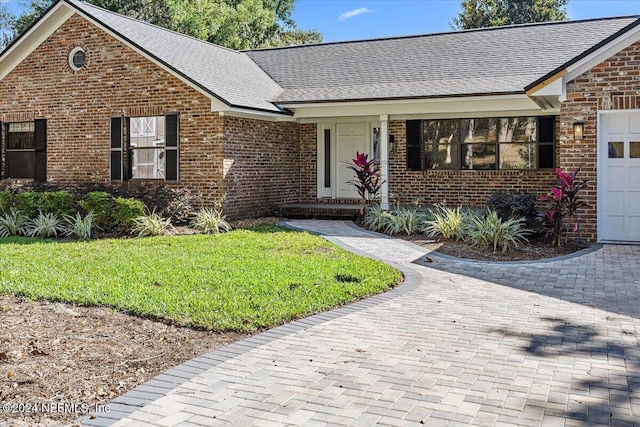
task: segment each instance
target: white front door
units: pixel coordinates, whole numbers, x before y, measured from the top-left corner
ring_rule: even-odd
[[[606,241],[640,242],[640,109],[633,112],[602,113],[599,119],[598,166],[598,220],[599,240]]]
[[[353,185],[347,183],[355,178],[355,174],[348,166],[356,156],[356,152],[365,153],[369,154],[369,158],[371,158],[369,147],[369,123],[350,123],[348,124],[337,124],[336,127],[337,136],[336,145],[337,162],[336,167],[336,173],[337,177],[336,182],[337,186],[336,197],[341,198],[358,198],[359,196]]]

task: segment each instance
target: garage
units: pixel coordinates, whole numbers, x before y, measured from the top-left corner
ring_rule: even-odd
[[[600,112],[598,126],[599,131],[598,142],[598,240],[605,242],[625,242],[636,243],[640,242],[640,110],[629,110],[621,112]]]

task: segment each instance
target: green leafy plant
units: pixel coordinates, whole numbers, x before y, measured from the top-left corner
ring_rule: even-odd
[[[71,237],[75,237],[82,240],[90,239],[92,235],[93,223],[95,217],[92,211],[84,216],[83,218],[79,212],[74,216],[68,215],[64,217],[66,225],[64,235]]]
[[[364,200],[366,200],[371,197],[376,197],[382,184],[377,173],[377,159],[373,158],[369,160],[367,154],[356,152],[356,157],[347,167],[355,172],[356,178],[347,182],[355,187],[360,197]]]
[[[162,210],[163,217],[171,219],[172,223],[176,225],[188,225],[190,218],[194,211],[193,203],[197,202],[198,198],[192,194],[188,187],[179,188],[171,189],[171,197]]]
[[[463,212],[461,206],[454,209],[441,206],[438,206],[436,211],[432,212],[433,219],[427,220],[423,228],[423,232],[430,237],[440,237],[449,240],[453,239],[458,240],[462,238],[465,231],[467,215]]]
[[[192,227],[206,234],[218,234],[222,232],[227,232],[231,230],[230,224],[226,221],[226,217],[220,208],[202,208],[197,213],[195,218],[192,223]]]
[[[557,181],[550,194],[539,196],[537,200],[548,203],[549,209],[538,217],[542,224],[546,234],[550,237],[553,245],[559,245],[562,236],[567,234],[570,230],[578,233],[578,240],[582,241],[580,224],[578,217],[578,210],[587,204],[580,198],[580,192],[588,185],[586,180],[578,180],[577,176],[579,169],[568,173],[564,172],[560,169],[556,168]],[[567,219],[573,221],[568,227],[564,224]]]
[[[115,199],[115,207],[113,211],[112,216],[116,226],[122,230],[127,230],[131,228],[134,218],[145,217],[145,205],[139,200],[131,198],[121,198],[119,197]]]
[[[14,208],[11,208],[8,213],[0,214],[0,237],[18,236],[27,234],[27,230],[26,226],[30,219],[27,217],[18,210]]]
[[[17,194],[16,194],[14,199],[17,207],[25,215],[30,218],[36,218],[41,211],[42,201],[42,193],[32,192],[22,192]]]
[[[41,205],[39,210],[45,213],[51,213],[58,217],[63,217],[66,215],[72,215],[76,210],[74,204],[74,197],[69,191],[58,191],[54,192],[49,191],[41,193],[40,199]]]
[[[9,212],[12,206],[13,202],[13,195],[11,192],[7,191],[0,191],[0,214]]]
[[[155,212],[151,212],[146,215],[135,218],[132,221],[130,232],[137,235],[137,237],[147,237],[165,235],[171,226],[171,220],[162,218],[160,215]]]
[[[429,216],[423,212],[416,209],[398,207],[392,211],[390,216],[388,218],[388,223],[385,230],[386,234],[394,234],[405,233],[406,235],[410,235],[414,234],[425,227],[429,219]]]
[[[37,217],[33,218],[26,225],[26,236],[44,238],[53,237],[57,237],[59,233],[64,232],[64,226],[61,220],[52,213],[46,213],[40,212]]]
[[[494,253],[499,248],[504,252],[511,249],[519,244],[528,242],[527,235],[531,234],[530,230],[526,228],[526,220],[523,218],[511,218],[503,221],[495,211],[490,210],[486,216],[475,216],[471,217],[469,225],[465,231],[466,239],[474,246],[485,249],[492,246]]]
[[[388,226],[390,222],[391,213],[387,210],[383,210],[379,204],[373,204],[375,205],[368,206],[365,210],[363,220],[363,225],[370,230],[375,231],[381,231],[385,230]]]
[[[111,208],[113,201],[113,197],[106,192],[88,192],[85,196],[78,204],[88,213],[93,213],[93,223],[100,228],[107,229],[111,224]]]

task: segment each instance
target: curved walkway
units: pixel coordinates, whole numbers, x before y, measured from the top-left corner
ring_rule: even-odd
[[[425,259],[426,250],[410,243],[357,229],[350,223],[335,221],[288,221],[290,226],[314,232],[355,252],[382,259],[404,271],[407,282],[392,291],[349,306],[279,327],[183,364],[112,402],[112,412],[83,420],[83,425],[211,426],[216,425],[383,425],[580,426],[597,425],[632,426],[640,420],[640,351],[637,338],[640,331],[640,247],[607,245],[593,252],[562,260],[512,264],[462,261],[432,255]]]

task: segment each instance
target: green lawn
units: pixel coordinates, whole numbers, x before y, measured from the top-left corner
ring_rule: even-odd
[[[24,238],[0,238],[0,293],[22,295],[30,299],[45,299],[85,305],[105,305],[127,312],[169,320],[178,324],[204,328],[217,331],[250,331],[268,327],[347,303],[365,296],[382,292],[397,284],[401,275],[398,271],[382,263],[355,256],[313,235],[286,230],[273,226],[261,226],[214,236],[201,235],[136,239],[111,239],[87,241],[46,241]]]

